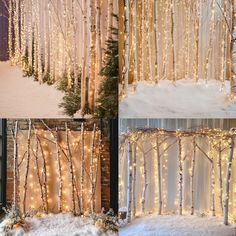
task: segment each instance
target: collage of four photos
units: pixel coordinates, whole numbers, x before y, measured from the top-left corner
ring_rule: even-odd
[[[236,236],[236,1],[232,0],[0,0],[0,236],[105,236],[112,235],[131,236],[135,235],[160,236]]]

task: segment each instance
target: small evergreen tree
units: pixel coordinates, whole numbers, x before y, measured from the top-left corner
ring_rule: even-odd
[[[119,74],[118,65],[118,29],[116,28],[112,28],[112,36],[114,37],[109,38],[106,43],[105,60],[105,64],[100,73],[100,75],[104,77],[104,80],[101,85],[99,92],[99,97],[96,102],[95,111],[94,113],[95,117],[104,118],[102,117],[109,118],[116,118],[118,115],[118,78]],[[118,17],[115,15],[113,15],[116,19],[118,22]]]
[[[64,109],[64,114],[69,115],[67,116],[73,117],[74,115],[80,108],[79,103],[80,105],[81,99],[80,95],[81,87],[81,82],[80,84],[81,78],[81,71],[78,76],[78,82],[79,82],[77,86],[75,86],[75,78],[74,73],[72,73],[68,76],[65,72],[59,83],[57,86],[57,89],[61,91],[65,92],[65,96],[63,98],[63,102],[59,104],[59,107]],[[70,84],[69,82],[70,80]]]

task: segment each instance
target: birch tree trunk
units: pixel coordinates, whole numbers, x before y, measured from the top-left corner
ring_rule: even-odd
[[[232,99],[235,95],[235,89],[236,69],[236,59],[235,61],[236,55],[236,33],[235,24],[236,26],[235,19],[234,4],[234,0],[232,0],[231,2],[230,0],[231,6],[231,22],[232,26],[231,31],[231,45],[230,50],[231,60],[230,67],[231,65],[230,76],[230,83],[231,91],[230,93]]]
[[[133,144],[133,162],[132,167],[133,171],[132,188],[132,200],[133,206],[132,217],[135,218],[136,214],[136,179],[137,169],[136,167],[137,163],[137,159],[136,154],[137,156],[136,149],[136,144]]]
[[[15,36],[14,34],[15,44],[15,62],[17,65],[20,61],[21,57],[20,40],[20,30],[19,25],[21,21],[20,12],[20,0],[16,0],[15,2],[14,17],[14,30]]]
[[[94,123],[93,131],[92,136],[91,152],[90,163],[90,184],[91,200],[91,212],[94,213],[94,192],[95,194],[94,187],[94,158],[95,140],[96,124]]]
[[[108,8],[107,23],[107,39],[108,41],[111,36],[112,38],[112,32],[111,34],[112,30],[112,22],[113,6],[113,0],[108,0]]]
[[[146,213],[145,212],[145,205],[146,195],[147,185],[148,187],[147,178],[147,169],[146,160],[146,156],[144,152],[143,153],[143,161],[144,177],[144,182],[142,196],[142,214]]]
[[[69,137],[68,130],[67,122],[65,123],[66,135],[66,139],[68,154],[69,162],[69,166],[71,178],[71,188],[72,202],[73,212],[74,216],[76,214],[75,203],[75,193],[74,176],[73,163],[71,150],[70,147]]]
[[[145,0],[142,0],[141,9],[142,9],[141,30],[141,48],[142,52],[141,57],[141,79],[144,80],[145,80],[145,62],[144,64],[145,60]]]
[[[84,1],[83,2],[83,10],[84,14],[83,25],[83,47],[82,62],[82,66],[81,83],[81,108],[82,114],[84,114],[86,102],[86,87],[87,69],[86,71],[87,63],[87,55],[88,41],[87,37],[88,33],[87,24],[87,0],[86,0]],[[82,208],[82,205],[81,206]]]
[[[62,210],[62,189],[63,187],[62,178],[61,161],[61,157],[58,143],[59,141],[58,133],[58,129],[56,126],[56,133],[55,137],[56,145],[56,149],[57,157],[56,155],[58,167],[59,182],[58,197],[58,212],[60,213]]]
[[[42,157],[43,165],[43,169],[42,167],[43,173],[42,172],[43,176],[43,185],[44,195],[45,203],[46,215],[48,212],[48,198],[47,183],[47,165],[45,156],[42,144],[40,139],[37,135],[37,139],[40,147]]]
[[[222,83],[222,87],[224,86],[225,80],[225,60],[227,60],[227,58],[225,56],[226,44],[225,46],[226,42],[227,34],[228,29],[226,29],[227,27],[226,28],[227,23],[225,21],[226,17],[227,19],[226,10],[227,4],[227,0],[223,0],[222,12],[223,16],[223,21],[222,26],[223,36],[222,36],[223,38],[221,44],[221,70],[220,75]],[[221,202],[222,204],[222,201]]]
[[[95,53],[96,47],[96,40],[95,21],[95,14],[96,16],[95,9],[95,4],[94,0],[90,0],[90,32],[91,36],[90,49],[90,64],[89,89],[89,105],[90,111],[92,111],[94,110],[95,98],[95,71],[96,55],[96,51]]]
[[[77,93],[78,85],[78,78],[77,61],[77,37],[76,39],[77,28],[76,13],[75,0],[72,0],[72,14],[73,36],[73,66],[74,82],[74,92]]]
[[[84,123],[81,123],[81,160],[80,177],[80,201],[81,213],[83,213],[84,209],[83,193],[84,189]]]
[[[151,43],[152,45],[151,36],[151,27],[149,27],[147,28],[148,36],[148,40],[149,56],[149,63],[150,77],[151,81],[154,81],[153,71],[152,62],[152,47]],[[150,6],[152,2],[153,1],[148,1],[148,14],[149,12],[148,22],[147,26],[151,24],[152,14],[151,15],[152,7]]]
[[[175,49],[176,51],[175,44],[175,9],[174,11],[175,7],[175,2],[176,1],[172,0],[171,7],[171,35],[172,45],[171,43],[172,47],[172,58],[173,56],[172,61],[173,65],[172,74],[172,79],[174,83],[176,80],[176,54]]]
[[[18,129],[18,121],[15,121],[15,124],[14,131],[12,131],[13,140],[14,146],[13,156],[14,162],[13,160],[14,175],[13,184],[14,184],[13,188],[14,186],[13,193],[13,207],[14,211],[16,209],[17,195],[17,181],[18,177],[17,173],[18,173],[17,167],[18,153],[18,145],[17,141]]]
[[[182,157],[182,144],[181,139],[182,138],[178,137],[178,142],[179,152],[178,156],[179,162],[179,215],[182,215],[183,201],[183,174]]]
[[[211,23],[209,37],[210,37],[209,42],[207,53],[205,65],[205,79],[206,83],[208,82],[209,70],[209,66],[210,54],[212,53],[213,47],[213,39],[215,32],[215,22],[214,24],[215,16],[215,0],[212,0],[211,7],[212,11],[211,9]]]
[[[101,82],[101,78],[100,74],[102,67],[102,52],[101,35],[101,0],[97,0],[96,3],[96,28],[96,43],[97,53],[96,68],[96,72],[95,89],[95,98],[97,99],[99,96],[98,92],[99,92]]]
[[[125,72],[124,70],[125,76],[125,95],[128,96],[129,80],[129,0],[125,0]]]
[[[131,221],[131,209],[132,205],[131,207],[132,199],[132,150],[131,143],[132,142],[128,141],[128,177],[127,194],[127,222],[130,223]]]
[[[27,192],[28,176],[29,171],[30,157],[30,146],[31,142],[30,144],[31,132],[31,120],[29,119],[28,129],[27,142],[27,152],[26,169],[24,181],[24,187],[23,204],[23,212],[24,216],[26,212],[26,202]]]
[[[156,60],[155,65],[155,70],[156,76],[155,80],[156,84],[158,83],[160,75],[159,72],[160,74],[160,68],[159,64],[160,66],[159,57],[159,39],[158,22],[158,1],[156,0],[154,2],[154,16],[155,24],[154,28],[155,32],[155,56]]]
[[[37,24],[36,22],[37,33],[36,38],[37,36],[37,50],[38,54],[37,57],[38,73],[38,79],[41,84],[43,82],[42,65],[42,53],[41,49],[42,51],[41,44],[41,14],[40,16],[41,10],[41,4],[40,2],[42,1],[38,1],[37,4]]]
[[[194,135],[193,140],[193,153],[192,160],[191,175],[191,215],[195,214],[194,213],[194,178],[195,168],[196,152],[196,138]]]
[[[38,141],[35,128],[34,129],[36,144],[36,149],[35,154],[33,151],[34,157],[35,155],[36,170],[38,181],[40,188],[41,199],[43,207],[44,212],[46,212],[46,207],[45,209],[46,204],[44,199],[44,195],[43,188],[40,176],[39,166],[38,153],[39,142]]]
[[[161,169],[161,159],[159,143],[159,138],[157,135],[156,142],[156,146],[157,156],[157,160],[158,176],[158,215],[161,215],[162,213],[162,187],[161,180],[162,182]]]
[[[134,51],[134,79],[135,83],[139,82],[138,81],[138,56],[137,39],[137,34],[138,36],[137,31],[138,31],[137,28],[137,0],[134,0],[134,28],[133,41],[134,47],[133,45]]]
[[[13,23],[13,17],[14,19],[13,12],[13,1],[11,0],[9,0],[9,12],[8,10],[9,14],[8,27],[8,40],[9,54],[9,58],[12,65],[13,61],[13,55],[14,57],[13,50],[13,28],[14,30]]]
[[[223,189],[222,174],[222,158],[221,153],[222,155],[221,146],[221,141],[219,144],[218,162],[219,174],[219,182],[220,188],[219,197],[220,205],[221,213],[223,216]]]
[[[211,184],[212,200],[212,216],[215,216],[215,182],[214,167],[214,162],[212,157],[211,168]]]
[[[196,33],[195,38],[195,51],[196,53],[195,62],[194,77],[196,82],[198,82],[199,78],[199,43],[200,33],[201,11],[201,0],[197,0],[196,2],[197,6],[196,5],[197,11],[197,16],[195,22]]]
[[[230,136],[229,153],[229,154],[227,162],[226,180],[225,185],[225,189],[224,206],[224,212],[223,210],[224,216],[224,224],[227,225],[228,225],[228,220],[229,202],[229,193],[230,187],[231,173],[232,163],[234,151],[234,136],[232,136],[231,138]]]

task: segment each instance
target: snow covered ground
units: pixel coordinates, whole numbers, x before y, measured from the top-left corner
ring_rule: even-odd
[[[110,232],[105,233],[100,229],[92,224],[92,220],[89,218],[74,217],[72,214],[58,214],[54,215],[41,217],[26,218],[27,223],[29,226],[29,230],[26,234],[23,229],[19,228],[15,229],[12,233],[13,236],[23,236],[21,235],[28,236],[114,236],[118,234]]]
[[[147,216],[133,220],[132,223],[120,229],[119,234],[121,236],[132,236],[136,235],[155,236],[236,236],[236,231],[235,227],[231,226],[225,226],[222,222],[222,218],[214,217],[187,216],[169,215],[161,215],[163,216],[155,215],[150,215],[152,216]]]
[[[41,85],[32,78],[27,77],[23,77],[21,69],[15,66],[10,66],[10,62],[0,62],[0,117],[7,118],[60,118],[67,117],[63,114],[63,110],[58,107],[59,103],[62,101],[63,93],[59,91],[53,86],[49,86],[46,84],[41,84]]]
[[[139,82],[135,92],[130,92],[126,98],[119,103],[120,115],[121,118],[191,118],[225,118],[236,117],[236,99],[230,100],[227,98],[230,90],[229,82],[227,80],[224,89],[221,89],[221,84],[214,80],[209,81],[207,85],[202,79],[196,85],[196,82],[189,80],[178,80],[175,85],[170,81],[164,80],[157,85],[143,82]]]

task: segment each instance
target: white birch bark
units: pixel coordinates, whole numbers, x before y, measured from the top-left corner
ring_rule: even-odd
[[[69,137],[68,130],[67,122],[65,122],[66,135],[66,139],[68,154],[69,162],[69,166],[71,178],[71,189],[72,205],[72,210],[74,215],[76,214],[75,201],[75,192],[74,177],[73,162],[72,155],[70,147]]]
[[[127,194],[127,222],[130,223],[131,221],[131,211],[132,205],[131,207],[132,201],[132,148],[131,143],[132,142],[128,141],[128,155],[127,159],[128,163],[128,177]]]
[[[171,42],[172,52],[172,58],[173,56],[172,61],[173,65],[171,66],[173,66],[172,71],[172,79],[174,83],[176,80],[176,54],[175,37],[175,2],[176,1],[172,0],[171,7],[171,36],[172,44]]]
[[[101,78],[100,74],[102,67],[102,50],[101,33],[101,0],[97,0],[96,3],[96,28],[95,26],[96,32],[96,50],[97,54],[96,57],[97,57],[96,64],[96,72],[95,89],[95,98],[96,100],[99,96],[98,92],[99,92],[101,82]]]
[[[86,102],[86,85],[87,69],[86,71],[87,63],[87,57],[88,39],[88,33],[87,24],[88,26],[87,19],[87,0],[86,0],[82,2],[83,4],[83,10],[84,14],[83,21],[83,41],[82,66],[81,83],[81,110],[83,115],[84,113]]]
[[[107,41],[111,36],[112,38],[111,30],[112,26],[112,22],[113,6],[113,0],[108,0],[108,7],[107,22]]]
[[[157,158],[157,162],[158,178],[158,215],[161,215],[162,213],[162,185],[161,180],[162,182],[161,169],[161,160],[160,149],[159,140],[159,136],[157,136],[156,141],[156,148]]]
[[[148,187],[147,178],[147,169],[146,156],[144,152],[143,153],[143,166],[144,174],[143,172],[144,176],[143,190],[142,193],[142,214],[146,213],[145,212],[145,207],[146,195],[147,185]]]
[[[9,0],[9,9],[8,13],[9,11],[8,30],[8,40],[9,54],[9,58],[12,65],[13,61],[13,55],[14,57],[13,50],[13,28],[14,30],[13,23],[13,17],[14,19],[13,12],[13,4],[12,0]]]
[[[96,129],[96,125],[94,122],[92,137],[91,149],[90,164],[90,185],[91,201],[91,212],[94,213],[94,199],[95,201],[94,196],[94,192],[95,194],[94,187],[94,159],[95,143],[95,135]]]
[[[158,6],[158,1],[156,0],[154,2],[154,16],[155,24],[154,28],[155,32],[155,61],[156,59],[155,64],[155,71],[156,77],[155,76],[155,81],[157,84],[160,78],[160,70],[159,53],[159,34],[158,27],[159,29],[158,24],[158,14],[159,16],[158,11],[159,11]]]
[[[136,154],[137,156],[136,149],[136,145],[134,142],[133,147],[133,155],[132,162],[133,160],[132,167],[133,172],[132,175],[133,173],[132,184],[132,209],[133,207],[132,212],[132,217],[135,218],[136,214],[136,182],[137,166],[136,168],[137,164],[137,159]]]
[[[147,31],[148,33],[148,39],[149,57],[148,56],[149,60],[149,65],[150,77],[151,81],[154,81],[154,76],[152,62],[152,49],[153,51],[151,36],[151,27],[148,27]],[[151,25],[152,13],[151,15],[152,7],[151,5],[152,1],[148,1],[148,24],[146,25]]]
[[[183,162],[182,157],[182,144],[181,139],[182,138],[178,137],[178,145],[179,151],[178,155],[179,163],[179,215],[182,215],[183,203],[183,169],[182,160]]]
[[[195,214],[194,213],[194,178],[195,168],[196,152],[196,138],[194,135],[193,140],[193,154],[192,158],[191,171],[191,215]]]
[[[196,28],[195,37],[195,52],[196,54],[194,62],[194,79],[197,83],[198,82],[199,72],[199,46],[200,30],[200,25],[201,19],[200,21],[201,13],[201,0],[197,0],[196,3],[196,7],[197,13],[195,21],[195,30]]]
[[[45,206],[44,207],[46,210],[45,211],[47,215],[48,211],[48,197],[47,182],[48,184],[47,179],[47,165],[45,156],[42,144],[40,139],[37,135],[37,138],[41,152],[42,159],[43,163],[43,169],[42,167],[43,173],[42,172],[43,178],[43,186]]]
[[[39,148],[39,143],[37,137],[36,131],[34,126],[33,125],[35,139],[36,141],[36,148],[35,153],[33,150],[32,152],[35,158],[36,169],[36,173],[37,175],[38,181],[40,188],[40,192],[42,204],[44,212],[46,212],[46,208],[45,207],[46,205],[44,197],[43,187],[40,175],[39,164],[39,158],[38,154]]]
[[[31,120],[29,119],[28,129],[27,142],[27,154],[26,165],[26,169],[24,181],[24,187],[23,204],[23,214],[27,213],[26,212],[26,205],[27,191],[28,177],[30,161],[30,147],[31,141],[30,143],[31,133]]]
[[[95,72],[96,54],[96,40],[95,21],[95,14],[96,16],[95,9],[95,2],[94,0],[90,0],[90,37],[91,35],[90,41],[91,39],[90,46],[90,54],[89,52],[90,58],[90,63],[89,84],[89,105],[90,111],[93,111],[94,109],[95,97]]]
[[[215,21],[215,0],[212,0],[211,7],[211,23],[209,35],[210,39],[209,38],[209,43],[206,57],[205,68],[205,80],[207,84],[208,82],[209,70],[209,66],[210,54],[212,53],[213,47],[213,39],[215,32],[215,24],[214,19]]]
[[[84,209],[84,201],[83,197],[84,187],[84,163],[85,165],[84,160],[84,123],[81,123],[81,159],[80,176],[80,201],[81,213],[83,213]]]
[[[231,60],[230,67],[231,65],[230,76],[230,85],[231,89],[230,94],[232,99],[235,95],[236,85],[235,86],[236,74],[236,59],[235,61],[236,53],[236,31],[235,27],[236,23],[235,12],[234,13],[235,6],[234,8],[235,3],[234,0],[232,0],[231,2],[230,0],[231,8],[231,25],[232,23],[231,32],[231,45],[230,50]]]
[[[137,35],[138,28],[137,30],[137,0],[134,0],[134,26],[133,41],[134,47],[133,45],[134,51],[134,67],[135,65],[134,72],[134,80],[136,84],[138,81],[138,51],[137,44],[138,46],[137,42],[138,38],[137,40],[138,33]]]
[[[59,138],[58,129],[56,126],[55,144],[56,142],[56,156],[57,160],[58,174],[59,181],[58,196],[58,212],[61,212],[62,210],[62,196],[63,182],[62,177],[61,160],[61,156],[58,143],[59,142]]]
[[[219,143],[218,161],[219,177],[219,183],[220,187],[219,196],[220,206],[222,216],[223,214],[223,189],[222,174],[222,157],[221,144],[221,140]]]
[[[17,173],[18,173],[17,167],[18,153],[18,144],[17,140],[18,132],[18,121],[15,121],[14,127],[14,131],[12,130],[13,143],[14,147],[13,156],[13,174],[14,172],[13,181],[13,207],[14,211],[16,209],[17,197],[17,181],[18,177]]]
[[[129,0],[125,0],[125,72],[124,70],[125,76],[125,95],[128,96],[129,80],[129,23]]]
[[[229,154],[227,162],[226,180],[225,185],[225,189],[224,206],[223,212],[224,214],[224,224],[227,225],[228,225],[228,220],[229,202],[229,192],[230,188],[231,174],[232,163],[234,151],[234,136],[232,136],[231,138],[230,136],[229,150]]]

